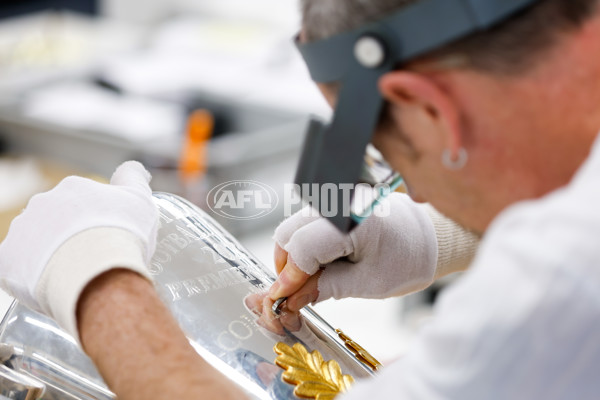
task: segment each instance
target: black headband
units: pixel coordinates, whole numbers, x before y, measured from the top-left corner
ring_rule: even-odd
[[[350,32],[339,34],[326,39],[297,46],[307,65],[315,82],[331,82],[343,79],[349,67],[349,58],[360,58],[360,43],[364,36],[378,36],[384,45],[383,54],[393,59],[394,64],[405,62],[470,34],[487,29],[540,0],[423,0],[403,8],[398,12],[388,17]]]

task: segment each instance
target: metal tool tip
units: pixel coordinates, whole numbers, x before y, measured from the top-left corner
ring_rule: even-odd
[[[283,303],[287,300],[287,297],[282,297],[275,301],[272,307],[272,311],[274,315],[279,316],[280,314],[281,316]]]

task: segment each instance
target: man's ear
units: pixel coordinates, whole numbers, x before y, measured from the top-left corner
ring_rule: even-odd
[[[462,146],[460,113],[457,105],[449,94],[434,80],[424,75],[412,72],[398,70],[386,74],[379,80],[379,88],[382,95],[392,108],[397,107],[402,110],[403,120],[411,121],[411,116],[418,126],[406,127],[405,135],[418,135],[424,129],[437,131],[432,133],[440,135],[437,139],[442,141],[441,146],[448,149],[453,156],[457,154]],[[420,132],[410,132],[411,128]],[[419,141],[415,136],[412,141]],[[413,113],[419,115],[409,115]]]

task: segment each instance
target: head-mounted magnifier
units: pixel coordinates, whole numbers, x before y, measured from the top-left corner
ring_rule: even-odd
[[[377,81],[386,73],[391,71],[399,65],[444,45],[473,33],[485,30],[540,0],[422,0],[406,7],[386,18],[354,30],[319,41],[297,45],[308,67],[314,81],[324,83],[339,82],[341,86],[333,119],[328,126],[316,120],[311,121],[295,182],[301,189],[301,196],[342,231],[347,232],[368,216],[374,205],[403,181],[398,174],[383,173],[388,184],[365,196],[355,186],[366,175],[373,175],[373,163],[364,162],[366,148],[379,121],[384,102],[378,90]],[[317,193],[325,185],[329,185],[328,196],[322,196]],[[337,187],[331,192],[331,184]],[[383,168],[383,161],[377,163]]]

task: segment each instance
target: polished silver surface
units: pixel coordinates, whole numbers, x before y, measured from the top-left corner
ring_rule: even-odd
[[[319,350],[325,359],[336,359],[340,364],[344,373],[361,379],[373,375],[371,368],[359,360],[340,338],[338,333],[309,307],[302,310],[300,320],[274,333],[256,324],[257,317],[245,307],[243,299],[250,294],[265,292],[274,280],[273,273],[242,247],[239,242],[194,205],[176,196],[163,193],[155,193],[155,199],[160,215],[158,245],[150,266],[158,293],[170,309],[198,353],[246,391],[251,397],[259,399],[294,399],[293,387],[280,379],[281,370],[275,363],[274,345],[279,342],[290,344],[301,343],[310,351]],[[43,399],[109,399],[115,397],[106,387],[90,360],[79,348],[74,340],[47,318],[15,302],[0,325],[0,343],[11,345],[14,349],[4,364],[17,371],[27,373],[46,385],[47,393]]]
[[[3,365],[0,365],[0,398],[4,398],[14,400],[36,400],[41,398],[44,392],[45,385],[31,377],[15,371]]]

